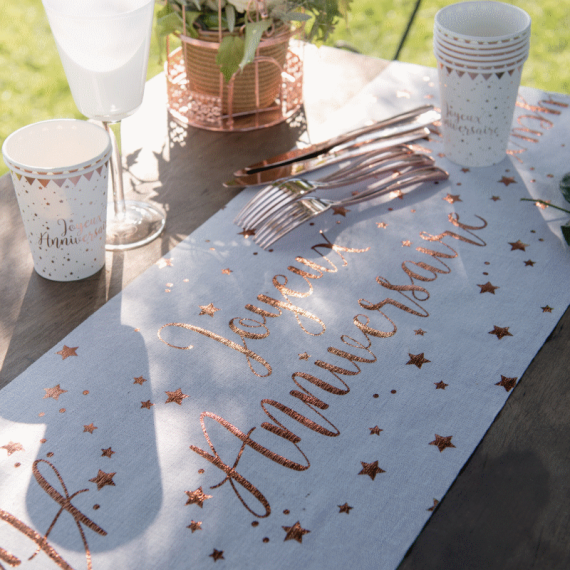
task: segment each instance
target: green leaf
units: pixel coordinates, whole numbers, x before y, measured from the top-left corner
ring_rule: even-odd
[[[229,82],[232,76],[239,68],[243,57],[244,57],[245,43],[241,36],[228,35],[223,38],[216,57],[216,61],[223,75],[226,82]]]
[[[256,22],[248,22],[245,27],[245,44],[243,57],[238,67],[242,70],[245,66],[253,61],[257,48],[259,45],[262,35],[273,23],[269,20],[263,20]]]
[[[565,239],[567,244],[570,245],[570,222],[567,223],[561,226],[562,233]]]
[[[225,8],[226,17],[229,31],[232,32],[234,31],[236,17],[234,5],[228,3]]]
[[[179,32],[183,26],[181,17],[177,13],[173,11],[162,16],[157,16],[156,27],[156,31],[159,37],[164,37],[175,32]]]

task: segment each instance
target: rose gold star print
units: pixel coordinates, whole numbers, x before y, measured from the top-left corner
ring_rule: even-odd
[[[445,388],[449,385],[441,381],[437,383],[434,383],[436,387],[436,389],[440,389],[445,390]]]
[[[94,430],[99,429],[92,423],[88,425],[84,425],[84,428],[83,433],[88,432],[91,434],[93,434]]]
[[[496,289],[501,288],[497,286],[493,286],[489,281],[487,283],[483,284],[479,284],[476,286],[480,287],[480,293],[490,293],[494,295]]]
[[[215,312],[220,311],[220,309],[215,307],[212,302],[206,306],[200,306],[198,307],[202,310],[199,314],[199,316],[203,315],[207,315],[213,318]]]
[[[500,197],[496,196],[492,196],[491,199],[491,200],[495,201],[495,202],[500,200]]]
[[[414,330],[414,334],[417,336],[418,335],[422,336],[426,334],[426,331],[425,331],[420,328],[421,329],[418,329]]]
[[[213,561],[221,560],[225,560],[223,553],[225,551],[219,551],[214,548],[213,552],[209,555],[211,557],[215,560]]]
[[[9,456],[16,452],[21,451],[25,451],[21,443],[20,443],[9,441],[9,443],[0,447],[2,449],[6,449],[7,453],[8,457]]]
[[[501,380],[494,385],[501,386],[503,386],[507,392],[508,392],[515,387],[517,379],[519,379],[517,377],[511,378],[506,377],[502,375],[501,376]]]
[[[54,387],[49,389],[43,388],[46,393],[42,399],[51,398],[58,400],[59,396],[67,391],[60,388],[60,384],[59,384]]]
[[[180,388],[173,392],[165,391],[165,392],[168,396],[168,397],[165,403],[176,403],[180,406],[182,404],[182,400],[189,397],[188,395],[183,394]]]
[[[440,452],[447,448],[455,448],[456,446],[450,442],[453,436],[442,437],[435,433],[435,440],[428,444],[431,445],[437,446]]]
[[[377,222],[376,224],[378,228],[383,229],[385,229],[388,225],[387,223],[381,222]]]
[[[149,400],[145,401],[141,401],[141,409],[150,409],[150,408],[155,405]]]
[[[410,247],[412,244],[413,243],[409,240],[406,240],[402,241],[402,246],[405,247]]]
[[[508,177],[504,176],[497,182],[505,184],[505,186],[509,186],[511,184],[515,184],[516,182],[517,181],[513,178],[515,177]]]
[[[405,364],[408,365],[416,365],[420,370],[423,364],[432,362],[424,358],[424,353],[422,353],[415,355],[408,353],[410,358],[410,360]]]
[[[411,94],[409,91],[405,90],[398,90],[396,93],[397,98],[404,98],[409,99],[411,95]]]
[[[191,531],[193,533],[198,530],[203,530],[201,526],[202,525],[202,521],[196,521],[192,520],[190,524],[190,525],[187,526]]]
[[[513,336],[509,331],[509,327],[499,327],[495,325],[494,324],[494,329],[487,334],[492,334],[496,335],[499,340],[506,336]]]
[[[104,486],[116,486],[113,480],[113,476],[117,473],[116,472],[112,473],[106,473],[99,469],[97,476],[89,480],[97,485],[97,491],[101,490]]]
[[[305,353],[299,354],[299,360],[305,360],[305,361],[309,360],[310,356],[308,353],[304,352]]]
[[[536,262],[533,261],[529,259],[530,260],[525,261],[525,266],[529,266],[533,267]]]
[[[346,217],[346,213],[351,212],[348,209],[341,206],[336,206],[332,208],[333,212],[333,215],[340,215],[344,217]]]
[[[525,244],[519,240],[516,241],[518,242],[508,242],[511,247],[511,251],[518,250],[520,250],[525,251],[525,247],[528,247],[528,244]]]
[[[543,313],[547,312],[548,313],[552,313],[553,308],[547,305],[548,306],[541,307]]]
[[[535,202],[535,205],[539,208],[543,210],[544,210],[547,208],[551,201],[549,200],[545,200],[540,202]]]
[[[160,258],[156,263],[157,266],[161,269],[167,267],[172,267],[173,265],[173,260],[169,258],[170,259]]]
[[[353,507],[348,505],[349,504],[345,502],[343,505],[337,505],[339,508],[339,513],[344,513],[349,514],[351,509],[353,509]]]
[[[142,376],[138,377],[136,377],[135,376],[133,384],[138,384],[142,386],[144,382],[148,381]]]
[[[106,449],[101,449],[102,453],[102,457],[106,457],[111,458],[113,454],[117,453],[111,450],[113,449],[110,447]]]
[[[232,272],[232,270],[228,268],[222,270],[222,274],[227,275],[231,274]]]
[[[298,520],[293,526],[288,527],[282,526],[283,530],[285,530],[286,534],[284,541],[292,540],[296,540],[297,542],[302,543],[302,537],[306,534],[310,533],[310,531],[302,528]]]
[[[438,500],[434,498],[433,501],[433,506],[427,509],[427,511],[432,512],[433,512],[439,503],[439,501]]]
[[[460,170],[464,173],[470,172],[470,169],[465,167]]]
[[[452,204],[456,202],[463,201],[460,199],[460,195],[452,195],[448,193],[448,195],[441,199],[444,200],[448,202],[450,204]]]
[[[247,239],[252,236],[255,236],[255,229],[243,229],[242,232],[239,232],[238,235],[240,235],[244,236],[245,239]]]
[[[185,505],[196,504],[201,508],[203,508],[203,503],[207,500],[213,497],[204,493],[201,486],[197,490],[193,491],[185,491],[185,495],[187,493],[188,499]]]
[[[80,347],[69,347],[65,345],[64,345],[62,350],[59,351],[55,354],[61,355],[63,360],[71,356],[78,356],[75,351]]]
[[[381,431],[384,431],[377,426],[373,426],[375,427],[369,428],[370,432],[370,435],[377,435],[379,436]]]
[[[357,475],[366,475],[370,476],[373,481],[378,474],[386,472],[378,466],[378,462],[377,460],[371,463],[366,463],[361,461],[362,469]]]

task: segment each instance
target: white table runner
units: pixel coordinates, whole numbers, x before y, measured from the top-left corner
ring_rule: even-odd
[[[421,143],[451,175],[449,181],[322,216],[277,242],[270,252],[262,251],[230,222],[253,192],[245,191],[0,392],[0,563],[28,568],[215,568],[249,569],[324,568],[395,569],[569,304],[570,263],[559,228],[566,215],[519,200],[524,197],[564,204],[556,186],[568,167],[563,143],[570,126],[569,98],[522,88],[511,157],[491,169],[463,169],[445,160],[439,139]],[[436,71],[396,62],[329,122],[323,137],[438,98]]]

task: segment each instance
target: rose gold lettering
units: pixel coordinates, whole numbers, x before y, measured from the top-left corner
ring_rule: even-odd
[[[182,350],[187,350],[191,348],[191,345],[185,346],[179,346],[171,344],[162,338],[162,330],[167,327],[177,327],[201,334],[226,346],[244,355],[252,372],[259,377],[266,377],[271,375],[272,369],[267,361],[247,347],[245,338],[254,339],[264,338],[269,335],[269,331],[265,325],[251,319],[239,319],[240,324],[246,321],[257,323],[258,326],[263,328],[267,332],[257,334],[248,332],[237,328],[233,323],[236,319],[230,320],[230,328],[242,338],[243,346],[236,343],[217,334],[202,328],[187,324],[181,323],[169,323],[161,327],[158,332],[159,339],[168,346]],[[260,374],[254,370],[252,360],[262,365],[266,369],[266,374]]]
[[[310,374],[302,372],[296,372],[291,376],[296,385],[300,387],[305,392],[309,393],[297,380],[297,378],[301,378],[311,383],[321,389],[330,393],[337,395],[343,395],[347,394],[350,390],[347,384],[341,380],[342,384],[346,387],[344,390],[336,387]]]
[[[37,547],[42,550],[58,567],[64,570],[74,570],[56,551],[49,543],[46,538],[21,521],[17,518],[6,511],[0,509],[0,520],[5,521],[39,546]],[[2,558],[5,562],[10,563],[8,559]]]
[[[292,409],[272,399],[263,399],[261,402],[261,407],[266,414],[276,425],[266,422],[261,423],[262,428],[283,438],[293,443],[296,447],[301,440],[301,438],[292,432],[281,423],[268,411],[267,406],[273,407],[292,419],[311,430],[326,436],[331,437],[338,436],[341,432],[311,405],[307,400],[303,402],[326,422],[330,426],[335,430],[334,432],[329,430]],[[316,398],[319,403],[324,405],[326,410],[328,406]]]
[[[522,108],[526,110],[537,112],[547,113],[551,114],[560,115],[561,111],[554,109],[550,109],[544,106],[544,105],[548,104],[553,105],[564,107],[564,108],[568,106],[567,104],[557,102],[552,99],[552,97],[548,100],[543,100],[539,101],[538,105],[534,105],[528,104],[524,98],[519,94],[516,104],[517,107]]]
[[[402,303],[391,298],[387,298],[377,303],[371,303],[363,299],[359,299],[359,305],[366,310],[378,311],[386,305],[392,305],[401,310],[420,317],[428,317],[429,313],[415,301],[403,293],[406,291],[413,291],[414,297],[417,291],[425,293],[425,297],[421,301],[429,300],[429,292],[423,287],[416,285],[393,285],[386,279],[382,277],[377,277],[376,280],[381,286],[401,294],[405,298],[420,309],[419,312],[407,306]]]
[[[285,295],[284,296],[287,300],[286,302],[277,300],[263,294],[257,296],[258,300],[271,306],[277,309],[278,314],[267,313],[262,309],[249,305],[245,308],[255,313],[270,317],[281,316],[282,312],[281,309],[288,310],[294,314],[299,325],[304,332],[312,336],[319,336],[324,333],[326,328],[322,320],[310,312],[291,303]],[[320,332],[314,333],[307,330],[301,321],[301,317],[308,319],[320,326]]]
[[[349,248],[337,245],[331,242],[322,231],[320,233],[327,242],[314,245],[311,249],[318,253],[333,267],[332,272],[336,272],[338,269],[328,258],[318,251],[319,248],[329,249],[333,251],[338,254],[341,258],[343,262],[343,267],[349,264],[341,253],[361,253],[369,251],[370,247],[363,249]]]

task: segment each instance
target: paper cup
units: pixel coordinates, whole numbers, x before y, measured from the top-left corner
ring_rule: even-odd
[[[438,62],[458,68],[463,69],[486,71],[498,71],[512,68],[522,64],[528,59],[528,51],[511,58],[498,59],[489,61],[482,61],[469,58],[462,58],[444,51],[437,46],[434,46],[434,54]]]
[[[85,278],[99,271],[105,264],[105,238],[108,178],[108,161],[112,151],[110,138],[104,129],[92,123],[70,119],[60,119],[41,122],[27,126],[11,134],[5,141],[2,148],[4,160],[10,170],[31,251],[36,272],[43,277],[56,281],[72,281]]]
[[[522,70],[522,66],[516,67],[507,71],[490,73],[461,71],[447,67],[440,63],[438,67],[441,100],[442,130],[446,157],[457,164],[474,167],[487,166],[499,163],[505,158],[508,139],[511,128],[517,94]]]
[[[512,41],[494,42],[482,42],[473,41],[467,42],[456,40],[450,36],[439,32],[434,26],[434,40],[443,45],[468,52],[474,52],[480,54],[502,52],[506,50],[515,49],[528,44],[530,37],[530,30],[523,35],[513,39]]]
[[[496,60],[503,60],[514,59],[523,54],[527,54],[529,50],[529,43],[527,42],[522,44],[517,48],[502,50],[498,50],[482,52],[474,50],[470,51],[441,42],[438,38],[434,38],[434,49],[437,49],[450,56],[484,63]]]
[[[489,1],[469,1],[450,5],[443,8],[436,13],[434,26],[440,32],[448,34],[456,40],[486,43],[493,42],[509,41],[530,31],[531,23],[530,16],[523,10],[515,6],[499,2]]]

